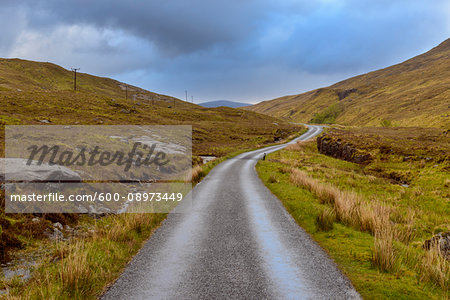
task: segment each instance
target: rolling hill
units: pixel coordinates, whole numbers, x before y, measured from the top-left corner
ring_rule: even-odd
[[[423,54],[396,65],[341,81],[331,86],[296,95],[286,96],[256,104],[245,109],[297,122],[328,123],[337,123],[346,125],[369,126],[412,126],[450,128],[450,38],[438,45],[438,46]]]
[[[205,107],[210,107],[208,108],[224,106],[225,107],[237,108],[246,106],[250,106],[252,104],[247,103],[237,102],[226,100],[215,100],[217,101],[212,101],[200,103],[198,105]]]
[[[4,126],[20,124],[40,125],[53,124],[87,125],[142,124],[193,125],[193,155],[222,155],[244,148],[250,148],[284,138],[299,130],[299,127],[263,114],[223,107],[217,108],[206,108],[168,96],[154,93],[111,79],[77,72],[77,91],[73,91],[73,73],[55,64],[15,59],[0,59],[0,145],[4,144]],[[0,146],[0,158],[5,150]]]

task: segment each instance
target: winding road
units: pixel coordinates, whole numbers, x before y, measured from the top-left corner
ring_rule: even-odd
[[[255,165],[263,154],[279,150],[287,145],[283,144],[245,153],[225,161],[217,166],[192,190],[193,199],[192,210],[188,213],[177,213],[177,208],[168,217],[129,264],[122,275],[103,296],[102,299],[361,299],[348,280],[342,274],[335,264],[328,256],[293,219],[280,202],[262,183],[255,170]],[[310,125],[308,132],[288,144],[314,137],[322,131],[322,127]]]

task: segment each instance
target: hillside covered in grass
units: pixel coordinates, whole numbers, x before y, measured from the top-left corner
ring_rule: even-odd
[[[206,108],[171,97],[154,93],[110,79],[82,73],[77,73],[77,91],[73,91],[73,72],[51,63],[36,62],[17,59],[0,59],[0,98],[1,102],[0,113],[0,144],[4,143],[4,125],[27,124],[43,125],[50,124],[90,125],[161,124],[173,125],[180,124],[193,126],[193,154],[198,155],[204,154],[220,156],[239,149],[251,148],[261,144],[269,143],[285,138],[298,131],[298,127],[271,117],[252,112],[223,107],[219,108]],[[3,147],[1,147],[0,156],[3,156]]]
[[[279,141],[299,132],[304,128],[263,114],[223,107],[219,108],[206,108],[171,97],[154,93],[114,80],[81,73],[77,73],[77,91],[73,90],[73,72],[53,64],[14,59],[0,59],[0,159],[4,157],[5,125],[37,125],[48,126],[54,124],[81,125],[150,125],[154,124],[175,125],[193,125],[193,163],[200,163],[199,155],[225,156],[235,152]],[[105,216],[98,220],[89,216],[73,214],[5,214],[4,207],[5,194],[3,187],[0,191],[0,262],[13,261],[13,270],[29,270],[33,264],[33,275],[25,280],[20,275],[0,276],[0,299],[8,293],[13,298],[80,298],[95,299],[109,283],[118,277],[124,267],[140,248],[144,242],[165,218],[167,214],[126,214]],[[56,229],[60,227],[61,233],[56,242],[51,238]],[[208,168],[208,163],[201,168]],[[202,171],[203,176],[208,171]]]
[[[399,64],[342,81],[331,86],[296,95],[282,97],[272,100],[259,103],[245,109],[299,122],[326,123],[337,123],[346,125],[369,126],[410,126],[450,128],[450,38],[430,51]]]

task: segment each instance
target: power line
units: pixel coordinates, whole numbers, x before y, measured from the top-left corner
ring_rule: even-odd
[[[74,91],[76,91],[76,75],[78,70],[80,70],[80,68],[71,68],[71,69],[74,73]]]

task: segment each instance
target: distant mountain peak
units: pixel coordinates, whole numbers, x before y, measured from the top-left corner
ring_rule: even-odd
[[[212,107],[218,107],[222,106],[234,108],[242,107],[252,105],[248,103],[247,103],[231,101],[227,100],[214,100],[216,101],[212,101],[200,103],[198,105],[205,107],[211,108]]]

